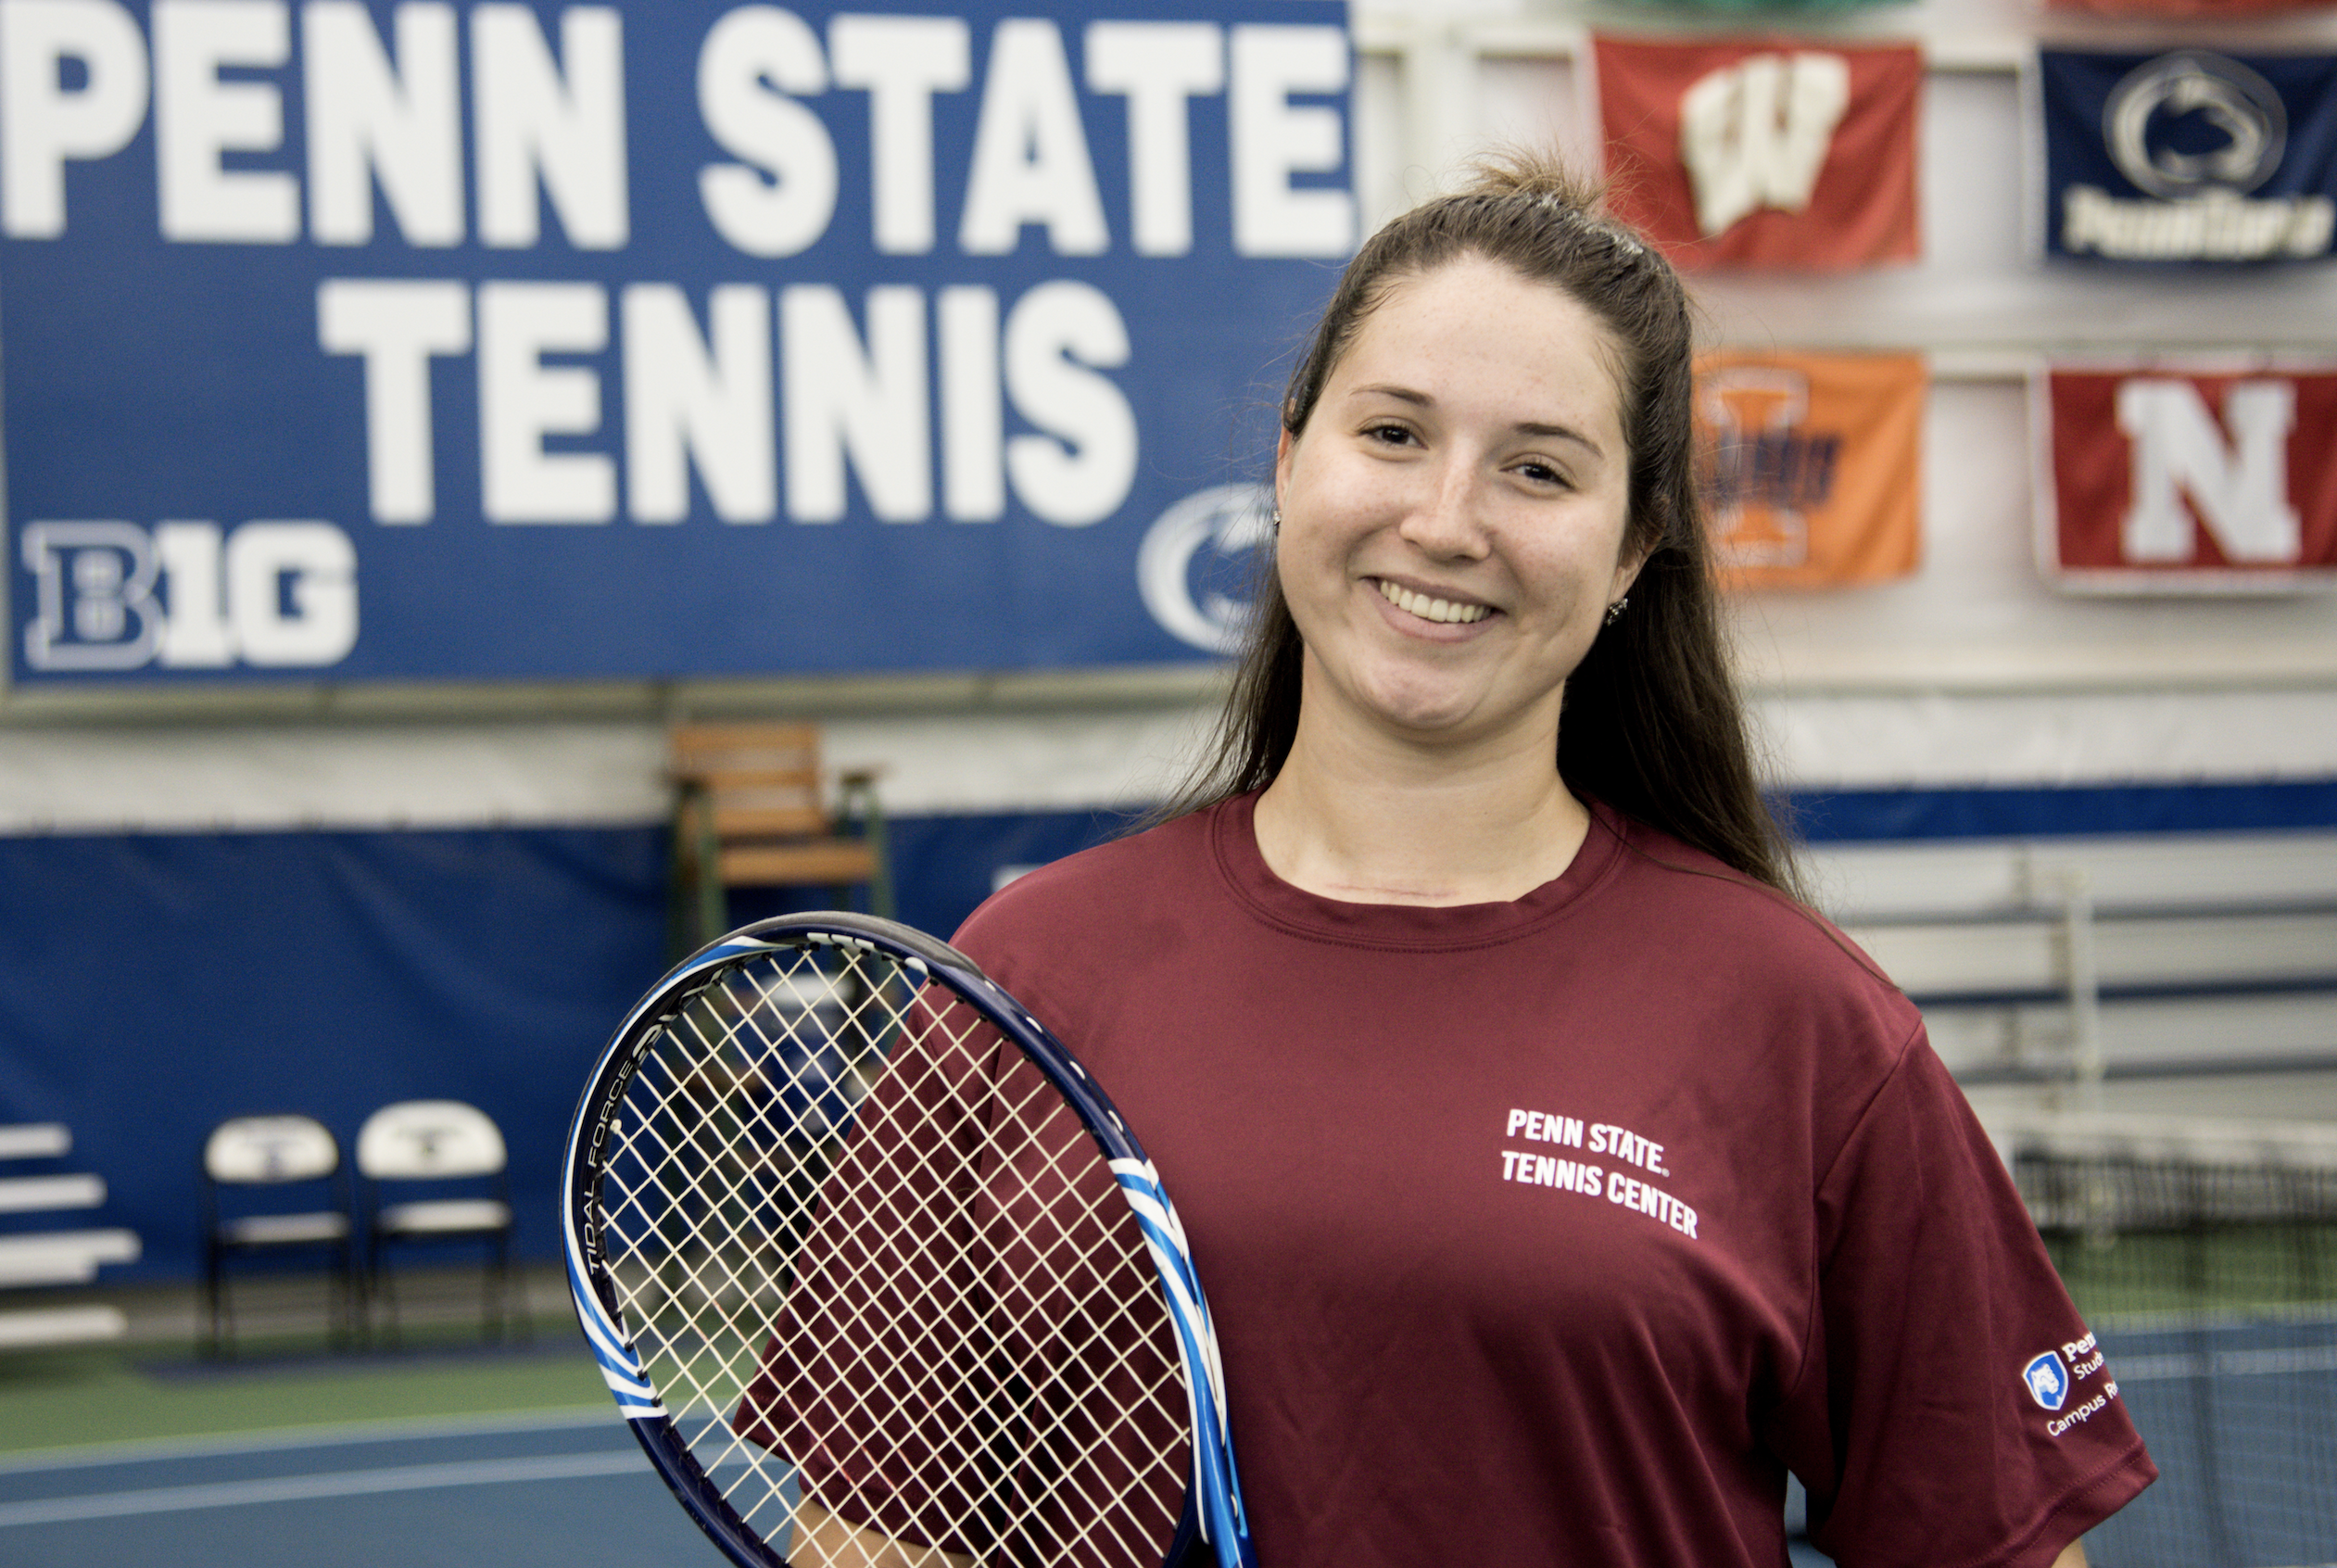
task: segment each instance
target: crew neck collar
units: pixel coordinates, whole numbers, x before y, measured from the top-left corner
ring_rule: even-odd
[[[1516,940],[1571,914],[1619,863],[1628,823],[1599,802],[1585,800],[1592,819],[1585,839],[1563,874],[1513,901],[1436,906],[1352,902],[1325,897],[1284,881],[1268,866],[1257,844],[1254,818],[1256,792],[1232,798],[1210,813],[1209,836],[1214,862],[1230,892],[1259,919],[1297,936],[1345,944],[1411,950],[1475,948]]]

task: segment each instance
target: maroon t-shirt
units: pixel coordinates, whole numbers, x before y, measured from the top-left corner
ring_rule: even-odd
[[[1904,997],[1831,927],[1680,843],[1601,810],[1569,871],[1515,903],[1434,908],[1334,902],[1280,881],[1257,854],[1247,797],[1031,872],[979,908],[955,941],[1081,1056],[1155,1157],[1186,1225],[1222,1343],[1237,1461],[1261,1562],[1274,1568],[1782,1564],[1785,1471],[1808,1485],[1815,1542],[1851,1564],[2040,1565],[2156,1474],[2007,1177]]]

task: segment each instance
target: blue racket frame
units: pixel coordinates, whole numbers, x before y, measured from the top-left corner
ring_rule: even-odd
[[[1156,1168],[1112,1103],[1067,1047],[968,957],[928,934],[889,920],[850,912],[819,912],[779,917],[751,924],[714,941],[676,967],[641,999],[617,1029],[587,1081],[569,1136],[560,1195],[567,1271],[579,1322],[620,1410],[655,1469],[707,1534],[741,1568],[790,1568],[789,1561],[744,1521],[705,1473],[661,1402],[620,1320],[597,1220],[597,1179],[613,1120],[635,1069],[662,1026],[728,964],[779,948],[828,945],[881,953],[927,974],[966,1001],[1021,1050],[1069,1103],[1104,1157],[1140,1226],[1176,1332],[1190,1408],[1193,1451],[1183,1513],[1164,1562],[1166,1568],[1214,1562],[1221,1568],[1257,1568],[1234,1464],[1217,1337],[1183,1230]]]

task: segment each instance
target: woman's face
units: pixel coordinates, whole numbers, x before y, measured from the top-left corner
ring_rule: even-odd
[[[1625,591],[1639,563],[1624,555],[1629,473],[1609,333],[1564,291],[1472,256],[1397,285],[1367,319],[1328,381],[1303,434],[1283,436],[1277,464],[1280,581],[1306,646],[1305,700],[1311,720],[1350,719],[1423,741],[1469,741],[1526,729],[1555,734],[1562,685],[1597,636],[1607,605]]]

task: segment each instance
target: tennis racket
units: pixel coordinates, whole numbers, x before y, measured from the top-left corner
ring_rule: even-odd
[[[823,913],[763,920],[712,943],[670,972],[625,1018],[591,1076],[570,1136],[562,1193],[567,1260],[576,1311],[610,1388],[651,1463],[704,1530],[740,1568],[1065,1564],[1099,1568],[1256,1568],[1230,1448],[1217,1343],[1181,1228],[1150,1160],[1104,1094],[1053,1036],[961,953],[903,925],[851,914]]]

